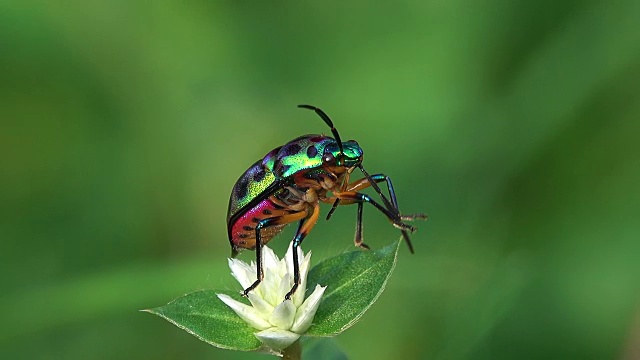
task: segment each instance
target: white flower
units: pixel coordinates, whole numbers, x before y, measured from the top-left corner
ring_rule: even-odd
[[[311,325],[325,288],[317,284],[314,291],[305,301],[306,281],[309,268],[311,252],[305,256],[298,246],[298,259],[302,259],[300,266],[300,272],[301,282],[296,292],[292,295],[290,300],[283,300],[293,285],[293,264],[292,247],[290,243],[289,250],[281,261],[267,245],[262,248],[264,280],[253,290],[249,292],[248,298],[252,306],[239,302],[224,294],[217,294],[217,296],[251,326],[259,330],[255,335],[267,346],[276,350],[283,350],[297,340]],[[256,279],[256,265],[253,261],[249,264],[236,259],[229,259],[229,264],[233,275],[244,289],[250,286]]]

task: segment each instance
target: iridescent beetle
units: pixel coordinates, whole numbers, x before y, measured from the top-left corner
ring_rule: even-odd
[[[356,141],[341,142],[339,134],[329,117],[319,108],[308,105],[297,106],[315,111],[331,129],[334,138],[322,135],[305,135],[292,140],[283,146],[275,148],[251,166],[236,182],[231,193],[227,217],[228,234],[233,258],[243,249],[256,250],[257,280],[241,293],[245,296],[259,285],[263,278],[261,248],[290,223],[298,221],[298,228],[293,240],[294,285],[284,298],[288,300],[300,284],[299,264],[297,248],[315,225],[320,215],[319,202],[334,204],[326,217],[328,221],[339,204],[358,204],[355,238],[355,245],[365,249],[370,249],[363,241],[362,230],[362,217],[363,203],[370,203],[385,215],[396,228],[400,229],[410,251],[414,253],[409,234],[417,229],[403,222],[418,219],[426,219],[425,214],[400,215],[395,194],[390,178],[383,174],[369,175],[362,166],[363,151]],[[372,186],[382,200],[382,205],[359,190]],[[358,167],[366,177],[350,183],[350,174]],[[383,195],[377,183],[384,181],[387,185],[391,202]]]

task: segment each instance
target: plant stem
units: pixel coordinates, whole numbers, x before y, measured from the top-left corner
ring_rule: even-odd
[[[282,359],[285,360],[301,360],[301,347],[300,342],[301,341],[297,340],[291,345],[282,351]]]

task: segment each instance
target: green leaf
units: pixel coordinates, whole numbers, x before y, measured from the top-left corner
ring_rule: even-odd
[[[399,241],[377,251],[355,251],[342,254],[324,261],[310,270],[307,284],[319,284],[328,286],[315,316],[314,323],[305,335],[318,336],[333,336],[352,326],[376,300],[383,290],[396,262]],[[220,348],[245,351],[255,350],[261,347],[261,342],[254,336],[255,330],[234,313],[228,306],[218,299],[217,293],[226,294],[239,301],[244,301],[236,291],[201,290],[182,296],[164,306],[144,311],[160,316],[203,341]]]
[[[315,316],[314,322],[305,335],[316,336],[332,336],[340,333],[354,324],[375,301],[382,292],[391,273],[395,266],[400,240],[382,249],[374,251],[355,251],[342,254],[324,261],[310,270],[307,284],[319,284],[328,286]]]
[[[217,347],[227,349],[246,351],[257,350],[261,345],[260,341],[253,335],[256,330],[252,328],[216,296],[217,293],[226,294],[239,301],[242,299],[237,292],[230,291],[202,290],[178,298],[164,306],[144,311],[160,316],[203,341]]]

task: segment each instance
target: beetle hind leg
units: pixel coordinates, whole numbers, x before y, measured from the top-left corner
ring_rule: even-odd
[[[306,210],[288,214],[265,219],[261,220],[255,227],[256,255],[256,281],[240,293],[244,297],[248,297],[248,293],[256,288],[262,281],[264,277],[262,258],[262,248],[263,244],[261,230],[272,226],[283,225],[305,218],[307,214]]]

